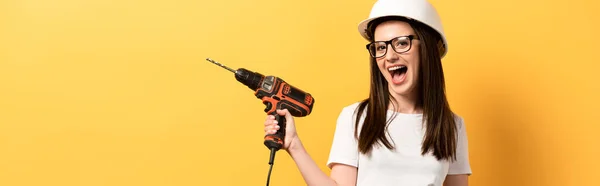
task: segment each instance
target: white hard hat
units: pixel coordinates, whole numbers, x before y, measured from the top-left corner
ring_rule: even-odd
[[[373,6],[368,19],[361,21],[358,26],[358,30],[362,37],[368,40],[370,39],[367,33],[367,27],[372,20],[383,17],[390,16],[401,16],[416,21],[420,22],[430,27],[440,35],[443,42],[444,48],[443,53],[441,53],[441,57],[445,56],[448,50],[448,44],[442,25],[440,17],[433,5],[426,0],[378,0]]]

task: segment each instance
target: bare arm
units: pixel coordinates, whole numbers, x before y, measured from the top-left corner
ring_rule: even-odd
[[[443,186],[468,186],[468,175],[461,174],[463,175],[448,175],[445,180]]]
[[[294,143],[294,147],[287,150],[290,155],[295,162],[305,181],[308,186],[356,186],[357,169],[356,167],[340,164],[333,165],[331,171],[331,175],[327,176],[317,165],[307,152],[300,141],[297,137]]]

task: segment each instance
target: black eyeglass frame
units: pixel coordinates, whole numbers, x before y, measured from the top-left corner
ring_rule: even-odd
[[[386,56],[389,48],[386,46],[390,45],[394,51],[395,52],[400,54],[403,53],[410,51],[412,48],[413,40],[419,40],[419,38],[417,36],[413,35],[407,35],[403,36],[399,36],[391,39],[387,41],[377,41],[366,44],[366,46],[365,46],[371,56],[375,58],[380,58]],[[400,52],[397,51],[395,46],[393,45],[392,44],[393,41],[400,39],[401,38],[408,38],[409,42],[409,48],[404,51]],[[376,43],[381,43],[381,42],[385,43],[386,48],[384,53],[380,56],[378,57],[373,54],[370,49],[370,46]]]

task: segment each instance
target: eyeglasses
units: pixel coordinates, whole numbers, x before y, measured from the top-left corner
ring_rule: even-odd
[[[366,47],[372,57],[377,58],[379,58],[385,56],[388,50],[387,45],[391,44],[393,50],[397,53],[402,53],[406,52],[410,50],[412,46],[412,40],[415,39],[419,39],[415,36],[413,35],[409,35],[407,36],[400,36],[387,41],[379,41],[370,43],[366,45]]]

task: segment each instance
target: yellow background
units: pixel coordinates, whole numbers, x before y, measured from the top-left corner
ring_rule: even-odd
[[[234,80],[234,75],[204,60],[209,57],[235,68],[245,68],[280,77],[294,85],[313,94],[316,101],[313,115],[297,119],[297,127],[307,149],[324,171],[337,116],[341,108],[365,97],[368,91],[368,63],[365,42],[357,33],[356,25],[368,15],[374,1],[319,0],[301,1],[259,0],[216,1],[66,0],[2,0],[0,4],[0,186],[36,185],[85,186],[108,185],[112,186],[264,185],[268,169],[268,150],[262,145],[264,107],[247,88]],[[550,1],[528,1],[432,0],[442,16],[449,42],[449,53],[443,62],[447,80],[447,93],[453,109],[465,118],[468,128],[471,163],[474,173],[470,180],[473,186],[542,185],[546,186],[597,185],[600,150],[599,87],[599,3],[590,0]],[[271,185],[300,186],[305,185],[291,158],[283,152],[277,155]]]

